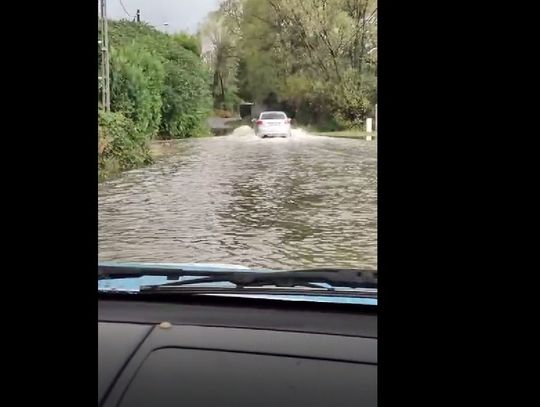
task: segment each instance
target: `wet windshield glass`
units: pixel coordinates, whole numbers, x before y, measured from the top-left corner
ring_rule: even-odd
[[[377,270],[377,2],[372,0],[315,2],[319,7],[307,5],[304,0],[191,0],[160,2],[145,0],[133,5],[126,1],[107,4],[106,16],[100,16],[98,27],[98,74],[99,261],[224,265],[267,270],[292,270],[327,267]],[[261,125],[260,120],[290,120],[290,125],[269,121]]]

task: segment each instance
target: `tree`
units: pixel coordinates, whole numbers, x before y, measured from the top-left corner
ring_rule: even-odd
[[[219,10],[210,14],[207,22],[203,27],[202,31],[203,41],[208,43],[208,49],[204,52],[203,56],[209,67],[212,73],[212,95],[214,102],[214,107],[218,108],[233,109],[237,103],[236,90],[236,74],[238,62],[235,33],[225,15]]]
[[[210,25],[220,22],[219,29],[233,39],[224,48],[237,59],[237,64],[228,64],[219,58],[220,52],[214,52],[216,67],[213,72],[224,72],[226,66],[235,70],[238,94],[245,99],[261,103],[272,93],[280,102],[298,112],[301,119],[308,123],[347,127],[359,125],[376,101],[376,56],[367,52],[376,46],[376,1],[370,0],[226,0],[209,21]],[[216,84],[219,84],[220,74],[216,74]],[[228,82],[233,83],[228,70]]]

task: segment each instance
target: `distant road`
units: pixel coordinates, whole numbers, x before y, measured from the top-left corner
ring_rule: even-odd
[[[234,122],[242,119],[239,117],[227,118],[213,117],[212,117],[208,119],[208,123],[211,129],[217,129],[215,130],[223,129],[227,129],[232,128],[227,124],[230,122]]]

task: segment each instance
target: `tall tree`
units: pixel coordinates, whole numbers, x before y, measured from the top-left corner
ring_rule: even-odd
[[[232,89],[238,84],[238,95],[251,101],[264,102],[271,95],[298,112],[302,120],[313,123],[326,122],[336,126],[347,127],[360,125],[376,101],[376,22],[376,0],[225,0],[218,11],[209,20],[210,27],[222,35],[214,37],[213,59],[215,87],[225,93],[224,87]],[[219,93],[215,92],[216,100],[221,101]],[[223,88],[220,80],[226,77]]]

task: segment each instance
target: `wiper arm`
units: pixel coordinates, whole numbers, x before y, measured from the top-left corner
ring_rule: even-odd
[[[156,286],[144,287],[144,291],[169,289],[171,288],[204,283],[211,283],[226,282],[234,284],[239,288],[248,287],[274,286],[277,287],[299,287],[322,288],[315,283],[324,283],[334,287],[377,289],[377,272],[365,270],[343,269],[314,269],[312,270],[301,270],[270,272],[254,272],[250,273],[242,272],[225,272],[213,273],[202,278],[193,279],[182,281],[176,281]],[[193,275],[191,271],[186,275]]]
[[[324,283],[333,288],[338,287],[369,289],[377,289],[377,271],[353,269],[334,269],[330,268],[318,269],[303,269],[287,271],[238,271],[234,269],[228,269],[214,270],[202,268],[198,270],[183,270],[176,265],[156,264],[158,265],[119,263],[100,263],[98,267],[98,280],[109,279],[136,278],[146,276],[161,276],[173,281],[163,284],[144,287],[144,291],[162,288],[166,290],[171,288],[204,283],[211,283],[228,282],[240,287],[260,287],[264,286],[285,287],[298,287],[323,288],[316,284]],[[200,277],[186,280],[177,281],[182,277]]]

